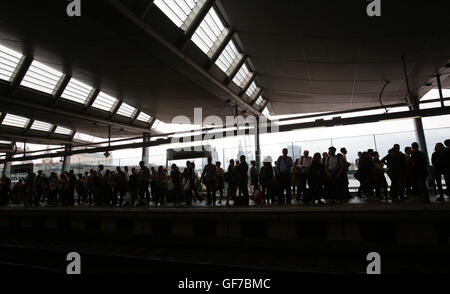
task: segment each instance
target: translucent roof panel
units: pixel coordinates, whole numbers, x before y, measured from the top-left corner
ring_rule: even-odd
[[[59,126],[55,129],[55,133],[58,134],[66,135],[70,135],[72,134],[72,130],[70,129]]]
[[[100,92],[93,104],[92,107],[100,109],[106,111],[111,112],[115,105],[117,104],[118,100],[115,98],[104,93],[105,92]]]
[[[8,81],[10,81],[12,76],[14,73],[23,55],[19,53],[1,45],[0,46],[0,79]]]
[[[155,0],[154,3],[167,17],[179,27],[182,28],[198,4],[198,3],[203,1],[197,0]]]
[[[149,122],[151,118],[151,116],[143,112],[141,112],[137,118],[137,120],[144,122]]]
[[[92,91],[93,88],[73,78],[71,78],[70,82],[69,82],[61,96],[61,98],[69,100],[75,102],[79,103],[84,104]]]
[[[10,114],[6,114],[6,115],[2,123],[3,125],[21,128],[25,128],[28,124],[30,120],[27,118],[15,115]]]
[[[62,73],[51,68],[35,60],[34,60],[31,65],[21,83],[21,85],[27,87],[50,94],[52,94],[61,78],[63,75]]]
[[[125,103],[122,103],[117,112],[117,114],[130,118],[136,113],[136,108]]]
[[[233,40],[230,40],[229,42],[218,58],[215,63],[220,69],[226,73],[228,72],[232,65],[237,59],[239,55],[239,51],[237,49],[236,45],[235,45]]]
[[[192,37],[192,41],[206,54],[210,52],[212,47],[215,45],[225,28],[223,23],[220,19],[217,13],[214,8],[211,8],[195,32]]]
[[[52,124],[35,120],[37,121],[34,121],[32,126],[31,127],[32,130],[36,130],[45,132],[49,132],[50,130],[53,126]]]
[[[259,106],[261,106],[261,105],[264,100],[265,99],[261,96],[259,96],[255,103]]]
[[[252,82],[248,89],[247,88],[246,94],[247,96],[252,97],[252,96],[255,92],[257,90],[257,86],[256,86],[255,82]]]
[[[237,84],[240,88],[244,88],[247,82],[248,82],[248,78],[250,78],[251,74],[247,67],[245,63],[244,63],[239,70],[233,79],[233,82]]]

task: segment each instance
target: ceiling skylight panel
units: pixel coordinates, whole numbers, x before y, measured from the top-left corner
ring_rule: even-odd
[[[42,131],[45,132],[49,132],[50,130],[53,126],[52,124],[35,120],[37,121],[34,121],[31,127],[32,130]]]
[[[62,98],[75,102],[79,103],[84,104],[89,96],[93,88],[73,78],[71,78],[70,82],[69,82],[64,91],[60,98]]]
[[[237,60],[239,53],[232,39],[229,42],[216,61],[216,65],[219,66],[220,69],[226,73],[227,73],[233,63]]]
[[[246,94],[248,97],[252,97],[252,96],[255,92],[257,90],[257,86],[256,86],[255,82],[252,82],[248,89],[247,88]]]
[[[259,106],[261,106],[261,105],[264,100],[265,99],[261,96],[259,96],[259,97],[256,101],[255,103]]]
[[[23,55],[19,53],[1,45],[0,46],[0,79],[4,80],[9,81],[14,73],[16,68],[23,56]]]
[[[92,107],[100,109],[106,111],[111,112],[113,108],[116,104],[118,101],[117,99],[104,93],[105,92],[100,92],[93,104]]]
[[[6,114],[6,115],[2,123],[3,125],[21,128],[25,128],[28,124],[30,120],[27,118],[15,115],[10,114]]]
[[[59,126],[55,129],[55,133],[57,134],[66,135],[70,135],[72,134],[72,130],[70,129]]]
[[[137,120],[148,123],[150,121],[151,117],[151,116],[143,112],[141,112],[137,118]]]
[[[208,54],[219,39],[225,29],[225,27],[214,8],[211,8],[196,30],[192,37],[192,41],[206,54]]]
[[[21,83],[21,85],[27,87],[50,94],[52,94],[58,83],[63,75],[62,73],[55,70],[35,60],[34,60],[28,70],[26,74]]]
[[[244,63],[237,73],[233,79],[233,82],[237,84],[238,86],[242,88],[244,87],[246,83],[248,78],[250,77],[250,73],[245,63]]]
[[[125,103],[122,103],[117,112],[117,114],[130,118],[135,114],[136,110],[136,108]]]
[[[194,8],[198,5],[199,0],[155,0],[154,2],[157,7],[173,22],[180,28],[185,24],[189,17],[193,12]]]

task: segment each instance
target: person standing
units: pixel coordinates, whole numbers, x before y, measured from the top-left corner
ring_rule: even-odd
[[[219,161],[216,162],[217,176],[217,189],[219,192],[220,197],[219,202],[220,205],[222,203],[224,188],[224,171],[222,167],[221,169],[221,162]]]
[[[260,191],[259,186],[259,182],[258,178],[259,176],[258,171],[256,165],[256,161],[252,160],[251,162],[250,160],[251,165],[250,172],[250,176],[251,184],[253,187],[252,197],[255,195],[256,191]]]
[[[316,199],[318,204],[324,204],[321,201],[323,182],[323,166],[322,162],[321,155],[320,153],[315,153],[312,159],[311,164],[309,170],[309,176],[308,174],[309,181],[311,200],[312,200],[314,205]]]
[[[139,200],[138,199],[138,190],[139,176],[137,171],[136,168],[133,167],[131,171],[131,174],[129,178],[129,182],[130,200],[130,205],[133,206],[137,205]]]
[[[299,158],[298,163],[300,168],[301,174],[301,190],[298,194],[302,193],[304,202],[308,202],[309,201],[305,198],[309,198],[308,197],[307,183],[309,187],[310,185],[309,180],[308,175],[309,177],[309,170],[312,162],[312,158],[313,157],[309,156],[309,151],[305,150],[302,156]]]
[[[411,159],[413,179],[413,183],[416,190],[424,203],[430,203],[429,195],[428,190],[426,184],[428,173],[427,167],[426,156],[423,152],[419,150],[419,145],[415,141],[411,146],[412,150]]]
[[[437,143],[435,147],[435,150],[432,155],[432,165],[434,169],[434,175],[437,185],[440,197],[436,200],[439,201],[444,201],[444,192],[442,188],[442,177],[444,174],[444,178],[446,182],[447,187],[448,189],[448,178],[445,177],[448,160],[448,153],[445,149],[444,145],[441,143]]]
[[[212,158],[210,155],[207,160],[208,162],[206,166],[204,168],[202,175],[202,182],[206,185],[207,191],[207,198],[208,200],[207,205],[212,206],[210,205],[215,206],[216,198],[217,173],[217,169],[215,165],[213,164],[212,163]]]
[[[230,206],[229,202],[230,198],[234,200],[236,196],[237,185],[235,173],[235,163],[233,159],[232,158],[229,162],[229,167],[228,165],[227,171],[224,178],[228,185],[228,187],[226,197],[226,206]]]
[[[265,158],[263,162],[263,166],[260,171],[260,180],[262,187],[262,197],[263,205],[268,205],[270,204],[269,199],[273,203],[272,187],[273,175],[272,158],[269,156]]]
[[[281,155],[276,162],[276,170],[277,178],[279,178],[280,187],[279,196],[279,204],[284,204],[291,205],[291,169],[293,166],[293,162],[292,158],[288,154],[288,149],[284,148]],[[284,194],[286,190],[286,196]]]
[[[192,204],[192,199],[193,195],[192,191],[194,188],[194,176],[193,174],[194,172],[192,168],[190,160],[186,162],[186,167],[183,171],[183,175],[184,183],[183,187],[185,198],[187,208],[188,206],[189,208]]]
[[[248,206],[249,202],[248,180],[248,172],[249,168],[246,159],[245,155],[241,155],[240,158],[240,162],[238,168],[240,180],[239,190],[243,197],[243,205]]]
[[[182,194],[183,192],[181,182],[181,174],[176,164],[172,164],[171,166],[171,170],[170,177],[173,185],[173,189],[175,198],[175,203],[177,207],[179,206],[182,199]]]
[[[141,204],[145,204],[149,205],[150,203],[150,194],[148,188],[149,188],[150,176],[150,171],[148,167],[146,167],[144,161],[140,161],[139,164],[140,168],[139,175],[139,194],[140,198],[139,200]]]
[[[342,178],[342,175],[344,171],[345,166],[344,165],[343,158],[338,157],[336,154],[336,147],[330,147],[329,151],[324,164],[324,168],[327,180],[327,190],[332,201],[338,201],[343,204]]]

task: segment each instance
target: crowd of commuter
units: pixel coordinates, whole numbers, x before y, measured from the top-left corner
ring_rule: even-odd
[[[13,184],[9,178],[3,175],[0,180],[0,205],[21,204],[28,206],[39,206],[45,203],[50,206],[58,206],[91,205],[113,207],[146,206],[164,206],[169,202],[177,206],[190,206],[195,202],[205,202],[209,206],[214,206],[225,201],[224,205],[248,206],[251,198],[256,205],[290,204],[302,202],[306,204],[343,203],[351,198],[348,175],[351,164],[347,161],[347,149],[341,148],[339,154],[335,147],[329,147],[328,152],[311,154],[306,150],[295,162],[288,154],[288,149],[282,149],[282,154],[274,163],[270,156],[264,158],[262,167],[258,170],[256,161],[250,161],[250,168],[243,154],[238,160],[230,160],[227,169],[221,168],[221,162],[213,163],[210,156],[201,174],[197,174],[194,163],[188,161],[182,171],[176,164],[171,164],[170,171],[161,166],[148,168],[143,161],[139,163],[139,168],[117,167],[113,172],[101,165],[95,170],[77,175],[72,171],[47,175],[40,171],[36,174],[32,171],[24,178]],[[439,194],[438,201],[445,201],[444,195],[449,196],[450,164],[450,140],[437,144],[431,159],[431,166],[427,165],[426,155],[420,149],[416,142],[402,152],[399,145],[395,144],[383,158],[375,151],[371,149],[359,153],[355,165],[357,169],[354,176],[360,183],[356,197],[362,198],[387,199],[398,201],[413,197],[425,203],[430,203],[429,190],[435,190]],[[442,177],[445,177],[446,191],[442,186]],[[389,187],[385,175],[386,173],[391,183]]]

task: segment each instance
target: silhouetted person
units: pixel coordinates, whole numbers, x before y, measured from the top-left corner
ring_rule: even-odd
[[[150,178],[150,171],[148,167],[146,167],[144,161],[140,161],[139,164],[140,168],[139,175],[139,189],[140,203],[143,204],[143,203],[150,204],[150,194],[148,188],[149,188]]]
[[[411,146],[412,150],[411,159],[412,162],[413,180],[415,187],[418,192],[424,203],[428,203],[430,202],[428,190],[426,184],[428,174],[427,167],[426,156],[423,152],[419,150],[419,145],[415,141]]]
[[[436,143],[435,150],[432,155],[432,165],[434,169],[434,180],[436,181],[440,197],[436,201],[444,201],[444,192],[442,188],[442,176],[444,176],[447,187],[450,183],[448,182],[449,178],[445,176],[448,168],[449,154],[445,149],[444,145],[441,143]]]
[[[342,195],[343,197],[343,185],[342,176],[345,168],[344,161],[343,157],[338,157],[336,154],[336,147],[330,147],[328,153],[328,157],[326,157],[324,164],[324,170],[326,175],[327,181],[327,191],[332,201],[337,201],[343,202]]]
[[[268,205],[270,204],[269,199],[273,203],[274,199],[273,198],[272,190],[273,174],[272,159],[270,156],[265,158],[263,162],[263,166],[260,171],[260,181],[262,188],[262,196],[263,204],[267,204]]]
[[[322,204],[321,200],[323,183],[324,176],[323,175],[324,172],[323,165],[320,153],[315,153],[311,161],[311,164],[308,173],[310,192],[309,194],[311,199],[314,203],[316,200],[318,204]]]
[[[215,206],[216,199],[216,195],[217,175],[217,171],[216,167],[212,162],[212,158],[208,156],[208,162],[206,166],[204,168],[202,175],[202,182],[206,185],[207,191],[207,198],[208,200],[207,205],[212,206],[210,205]]]
[[[248,172],[249,168],[244,155],[241,155],[240,158],[239,166],[237,167],[238,169],[240,182],[239,180],[239,187],[240,193],[242,193],[243,198],[244,196],[243,203],[244,205],[248,205],[249,198],[248,183]]]
[[[291,170],[293,166],[292,158],[288,156],[288,149],[284,148],[282,151],[282,155],[277,159],[276,165],[277,177],[279,178],[280,188],[279,199],[279,203],[283,205],[286,200],[286,204],[291,205]],[[284,194],[286,190],[286,195]]]

